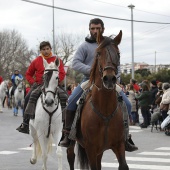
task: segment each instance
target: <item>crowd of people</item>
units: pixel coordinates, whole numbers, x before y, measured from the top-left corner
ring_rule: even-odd
[[[129,84],[125,85],[124,83],[121,83],[121,86],[124,92],[127,96],[131,104],[131,114],[129,117],[131,126],[132,125],[138,125],[142,128],[147,128],[151,123],[151,117],[155,110],[160,112],[161,118],[159,121],[163,122],[167,117],[170,109],[170,84],[167,82],[161,82],[154,80],[153,80],[149,82],[148,80],[143,80],[140,84],[139,82],[138,84],[136,80],[131,79]],[[139,122],[139,109],[140,107],[142,118],[143,118],[143,122]],[[165,132],[166,135],[170,136],[170,134],[169,130],[166,130],[169,132]]]

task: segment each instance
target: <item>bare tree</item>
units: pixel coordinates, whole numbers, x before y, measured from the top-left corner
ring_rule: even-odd
[[[5,78],[10,78],[11,75],[15,69],[17,69],[21,71],[21,74],[25,75],[25,72],[28,66],[31,61],[34,54],[33,50],[29,50],[25,40],[22,37],[16,30],[2,30],[4,31],[0,32],[0,74]]]
[[[77,35],[71,34],[61,33],[56,36],[56,53],[63,61],[64,65],[70,61],[72,59],[73,55],[81,41],[81,37]]]

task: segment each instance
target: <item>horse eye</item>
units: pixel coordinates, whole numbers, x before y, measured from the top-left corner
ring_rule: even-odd
[[[56,81],[57,80],[60,78],[56,77]]]

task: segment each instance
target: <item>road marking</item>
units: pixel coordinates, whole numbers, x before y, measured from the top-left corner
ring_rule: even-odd
[[[165,166],[153,165],[145,165],[137,164],[139,165],[135,164],[128,164],[129,168],[131,169],[135,169],[150,170],[168,170],[170,167],[169,166]],[[113,168],[118,168],[119,164],[117,163],[108,163],[102,162],[102,167],[105,168],[103,167],[111,168],[115,167]],[[77,170],[81,170],[79,169],[74,169]]]
[[[170,153],[166,152],[140,152],[142,153],[138,153],[136,154],[145,155],[152,155],[165,156],[170,156]]]
[[[31,147],[28,147],[24,148],[17,148],[20,150],[33,150],[33,148]]]
[[[150,158],[146,157],[148,158],[140,157],[126,157],[126,160],[131,161],[138,161],[142,162],[140,161],[145,162],[159,162],[170,163],[170,159],[158,158]]]
[[[142,132],[144,130],[131,130],[128,132],[133,133]]]
[[[161,148],[157,148],[154,150],[170,150],[170,147],[159,147]]]
[[[141,130],[141,127],[137,126],[130,126],[130,129],[134,129]]]
[[[13,151],[0,151],[0,154],[4,155],[2,154],[6,155],[15,154],[19,152]]]

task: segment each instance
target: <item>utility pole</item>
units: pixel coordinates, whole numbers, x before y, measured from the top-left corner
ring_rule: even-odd
[[[131,44],[132,48],[131,46],[132,50],[132,79],[134,79],[134,44],[133,31],[133,9],[135,6],[131,4],[132,5],[127,6],[131,9]]]
[[[155,52],[155,74],[156,72],[156,50]]]
[[[52,0],[53,6],[53,54],[55,54],[55,28],[54,15],[54,0]]]

